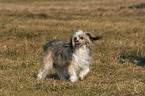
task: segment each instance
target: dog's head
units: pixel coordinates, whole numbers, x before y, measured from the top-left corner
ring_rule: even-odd
[[[101,37],[97,36],[93,36],[92,34],[88,32],[84,32],[80,30],[79,31],[75,33],[72,37],[70,41],[71,41],[71,46],[73,49],[76,48],[80,48],[84,45],[90,46],[88,45],[90,44],[97,40],[101,39]]]

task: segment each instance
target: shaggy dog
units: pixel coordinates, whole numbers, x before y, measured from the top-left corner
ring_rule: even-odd
[[[90,70],[89,68],[91,61],[91,50],[90,46],[93,42],[94,41],[99,39],[102,38],[97,36],[95,37],[90,34],[90,33],[79,30],[79,31],[74,34],[71,38],[70,42],[63,40],[58,39],[56,40],[49,41],[49,42],[45,44],[44,49],[43,55],[41,59],[39,72],[38,73],[37,78],[38,80],[46,77],[47,74],[54,68],[56,68],[59,76],[60,80],[65,80],[68,78],[69,78],[71,82],[75,82],[79,80],[77,79],[80,77],[81,80],[83,80],[86,75],[87,75]],[[79,77],[77,76],[79,75]]]

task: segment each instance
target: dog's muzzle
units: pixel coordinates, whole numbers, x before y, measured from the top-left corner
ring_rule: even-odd
[[[81,45],[82,47],[82,43],[78,42],[80,41],[75,41],[75,45],[80,47]]]

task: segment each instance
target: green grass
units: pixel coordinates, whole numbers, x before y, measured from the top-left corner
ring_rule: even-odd
[[[145,4],[144,0],[77,0],[71,0],[67,1],[63,0],[28,0],[24,2],[24,0],[0,0],[0,95],[4,96],[13,95],[43,96],[48,95],[61,95],[66,96],[70,95],[79,96],[83,96],[88,95],[93,96],[97,95],[106,96],[106,95],[111,96],[125,95],[130,96],[136,95],[141,96],[145,95],[145,37]],[[69,41],[70,37],[79,29],[85,31],[90,32],[95,35],[103,36],[103,39],[95,43],[93,60],[92,61],[91,70],[89,74],[83,81],[79,81],[75,83],[71,83],[70,81],[62,81],[58,80],[54,70],[50,77],[36,82],[36,75],[38,70],[40,57],[43,50],[43,46],[48,40],[57,39],[61,38]]]

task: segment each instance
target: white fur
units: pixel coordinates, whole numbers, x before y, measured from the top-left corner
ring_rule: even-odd
[[[73,61],[76,63],[74,63],[77,68],[83,68],[83,66],[89,66],[90,64],[91,58],[89,54],[89,50],[90,51],[86,46],[87,45],[83,45],[81,48],[76,50],[73,54]]]
[[[74,35],[75,36],[77,36],[84,33],[83,32],[82,30],[78,30]]]
[[[79,73],[79,77],[80,77],[82,81],[83,79],[87,74],[89,71],[89,67],[91,59],[90,54],[89,56],[89,52],[90,50],[85,46],[87,45],[83,45],[81,48],[76,50],[73,54],[73,58],[71,68],[69,68],[70,81],[75,82],[78,80],[77,74]]]
[[[52,58],[49,58],[53,55],[52,54],[53,53],[49,52],[50,54],[46,54],[44,51],[43,55],[45,56],[43,56],[41,61],[42,65],[40,65],[41,68],[39,70],[39,74],[37,76],[37,80],[39,80],[43,78],[45,78],[49,71],[50,72],[53,68],[53,62]]]

